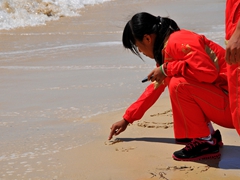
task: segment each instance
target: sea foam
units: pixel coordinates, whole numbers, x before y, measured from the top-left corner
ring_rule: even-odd
[[[111,1],[109,0],[16,0],[0,0],[0,30],[6,30],[13,29],[19,27],[43,25],[48,21],[57,20],[61,17],[65,17],[80,16],[81,14],[81,9],[86,5],[92,5],[102,3],[106,1]]]

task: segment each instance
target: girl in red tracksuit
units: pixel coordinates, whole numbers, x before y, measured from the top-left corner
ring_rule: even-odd
[[[164,90],[166,86],[168,86],[172,107],[175,138],[179,140],[191,139],[191,141],[182,149],[173,153],[174,160],[197,160],[207,158],[215,158],[220,157],[219,146],[221,143],[221,136],[219,130],[218,133],[211,131],[211,121],[224,127],[233,128],[229,105],[228,88],[226,72],[226,63],[224,58],[225,50],[215,43],[203,36],[187,30],[180,29],[174,20],[167,18],[157,17],[147,13],[143,12],[135,15],[132,18],[125,26],[122,39],[124,47],[130,50],[141,58],[140,53],[141,53],[155,60],[157,64],[157,68],[152,71],[147,78],[154,82],[149,85],[137,101],[128,108],[123,116],[122,120],[117,122],[112,125],[109,139],[114,135],[118,135],[126,129],[128,124],[140,119],[144,114],[156,101]]]
[[[240,65],[239,67],[240,59],[240,0],[227,0],[226,7],[226,12],[225,18],[226,16],[226,23],[225,21],[226,27],[225,29],[226,33],[226,41],[227,45],[226,50],[226,60],[228,63],[227,68],[229,87],[229,92],[230,104],[232,116],[233,123],[239,135],[240,135]]]

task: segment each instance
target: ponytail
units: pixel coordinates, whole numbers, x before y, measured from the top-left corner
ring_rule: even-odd
[[[136,39],[137,40],[142,41],[145,34],[156,34],[156,38],[155,40],[153,52],[154,56],[156,62],[160,65],[163,63],[162,52],[163,47],[165,42],[172,33],[176,31],[179,31],[180,29],[175,21],[171,19],[170,18],[157,16],[157,17],[145,12],[141,12],[143,13],[138,13],[133,16],[131,20],[127,23],[124,29],[122,38],[123,46],[126,48],[131,50],[131,51],[142,59],[140,54],[135,44]]]
[[[159,65],[163,64],[162,49],[164,48],[164,44],[170,35],[171,34],[176,31],[179,31],[180,29],[175,21],[169,18],[165,17],[164,18],[159,16],[155,18],[158,25],[157,26],[158,28],[156,32],[156,36],[155,41],[154,48],[153,52],[155,60]]]

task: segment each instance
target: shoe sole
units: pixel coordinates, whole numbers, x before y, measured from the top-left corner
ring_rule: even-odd
[[[207,154],[200,156],[192,158],[185,158],[183,159],[175,157],[177,156],[172,155],[173,159],[179,161],[196,161],[206,159],[218,159],[222,156],[221,155],[218,151],[217,153],[209,154]]]

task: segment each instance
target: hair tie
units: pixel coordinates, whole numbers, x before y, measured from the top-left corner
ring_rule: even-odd
[[[156,17],[157,23],[158,24],[162,24],[163,19],[161,18],[163,17],[158,16]]]

